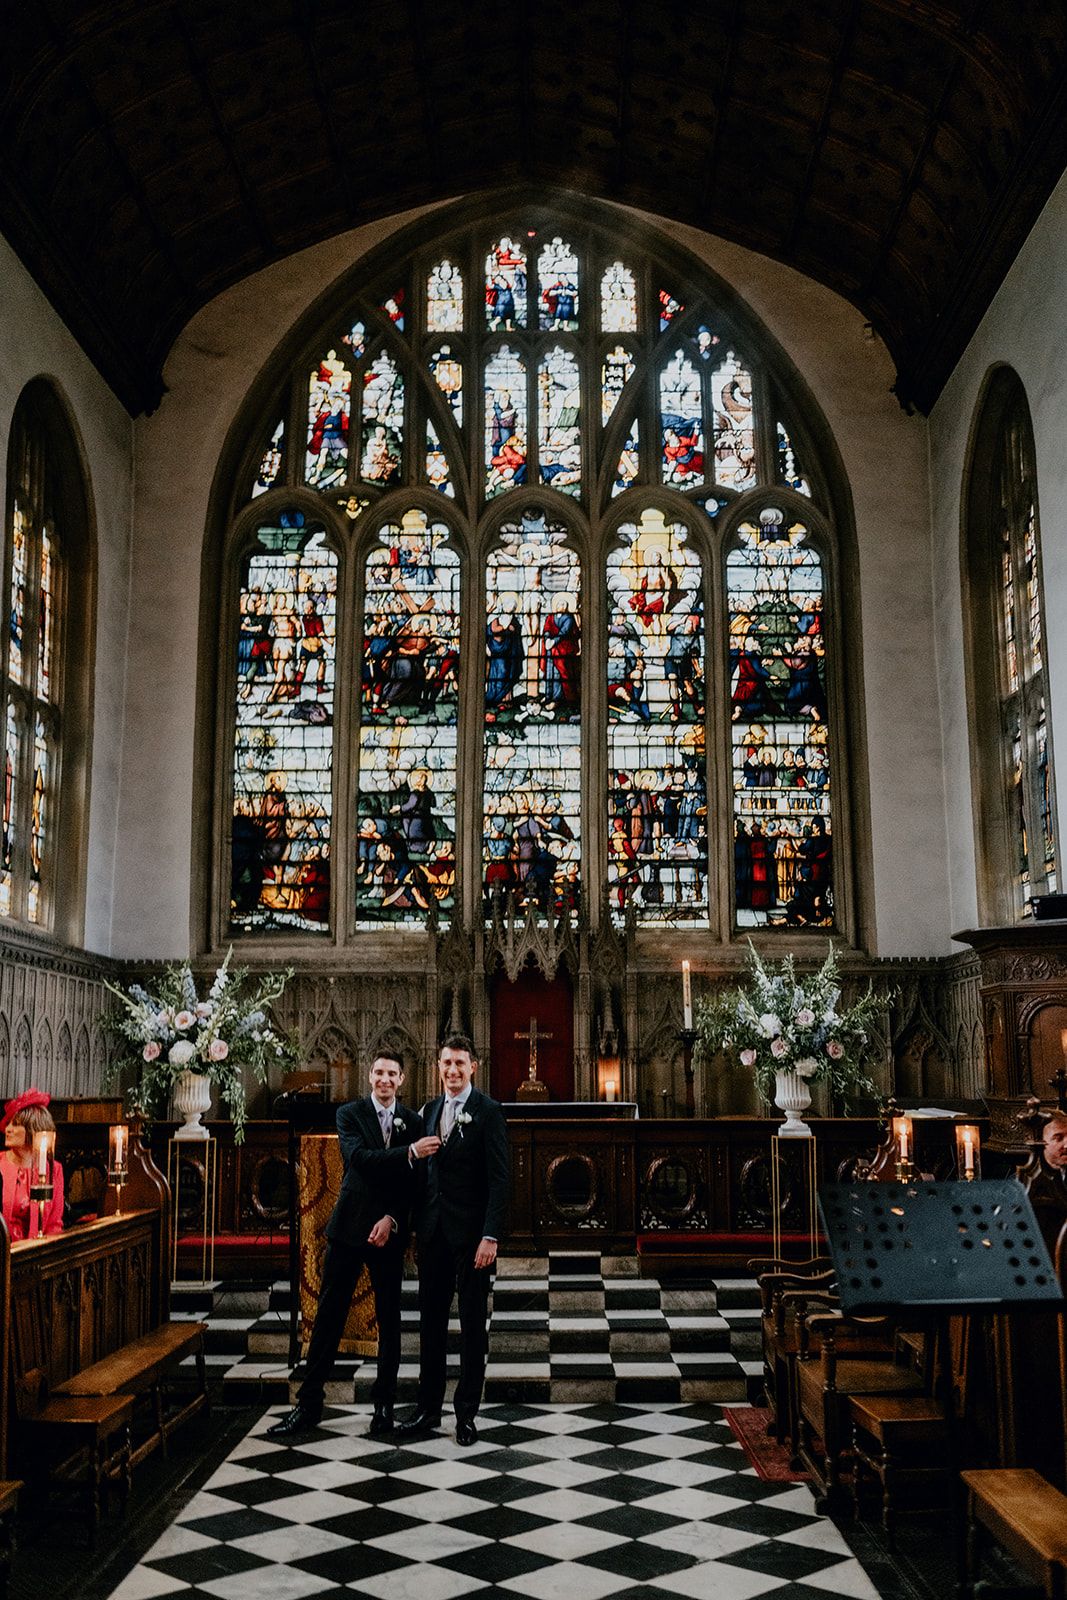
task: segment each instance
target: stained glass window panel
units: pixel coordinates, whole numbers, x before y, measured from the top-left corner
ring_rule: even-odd
[[[602,423],[606,424],[613,414],[622,392],[634,371],[634,362],[630,352],[627,348],[620,344],[604,356],[602,367]]]
[[[563,527],[533,508],[501,529],[501,544],[488,558],[486,577],[485,775],[484,858],[486,894],[510,893],[547,911],[577,902],[580,868],[581,802],[581,656],[580,563]]]
[[[579,495],[581,487],[580,395],[578,360],[572,351],[555,346],[547,352],[540,364],[538,372],[539,436],[539,469],[542,482],[567,493]]]
[[[13,881],[16,841],[20,751],[19,731],[16,710],[12,703],[8,701],[5,720],[2,808],[2,836],[0,840],[0,915],[11,916],[13,908]]]
[[[1042,636],[1042,614],[1038,566],[1036,523],[1036,510],[1032,503],[1028,508],[1023,543],[1023,556],[1029,638],[1028,676],[1041,671],[1043,663]]]
[[[1045,892],[1054,893],[1057,888],[1057,874],[1054,805],[1052,790],[1052,775],[1045,703],[1042,695],[1035,732],[1038,802],[1045,881]]]
[[[1016,693],[1020,684],[1019,659],[1015,620],[1013,559],[1010,544],[1005,533],[1001,554],[1001,596],[1004,651],[1003,658],[1009,692]]]
[[[449,464],[433,422],[428,420],[427,427],[426,462],[425,467],[427,479],[431,487],[451,498],[455,492],[451,481]]]
[[[485,439],[486,493],[490,497],[526,482],[527,464],[527,401],[525,364],[519,354],[506,345],[492,353],[485,365]]]
[[[707,921],[707,803],[705,761],[705,650],[701,560],[688,541],[687,530],[652,507],[620,530],[621,543],[608,556],[608,735],[609,787],[607,855],[609,894],[613,916],[620,920],[630,904],[645,925],[696,925]]]
[[[637,332],[637,293],[634,273],[621,262],[617,261],[606,267],[601,280],[601,328],[603,332]]]
[[[327,490],[347,478],[351,398],[351,373],[332,348],[312,372],[309,384],[308,425],[305,477],[309,487]]]
[[[505,236],[489,250],[486,260],[485,298],[487,325],[491,331],[510,330],[526,327],[527,296],[526,252],[509,237]]]
[[[712,403],[714,415],[715,482],[736,491],[741,491],[755,485],[757,481],[752,376],[731,351],[725,362],[712,376]]]
[[[361,464],[361,476],[366,481],[386,487],[399,481],[402,463],[404,416],[404,380],[395,361],[384,351],[373,360],[363,376],[363,454]]]
[[[612,498],[616,497],[637,481],[639,474],[639,422],[635,418],[628,431],[620,456],[612,489]]]
[[[455,805],[460,621],[460,567],[458,555],[447,545],[448,527],[413,509],[400,522],[383,528],[367,559],[361,703],[356,876],[357,921],[361,927],[383,922],[420,924],[433,905],[446,912],[453,907],[455,878]]]
[[[431,354],[429,364],[432,376],[448,402],[457,427],[462,427],[463,417],[463,370],[461,358],[453,352],[451,345],[445,344]]]
[[[404,332],[405,326],[405,316],[404,309],[405,293],[402,288],[398,288],[381,302],[380,308],[386,315],[399,332]]]
[[[697,332],[696,342],[698,354],[704,362],[710,360],[720,343],[720,335],[705,324],[701,324]]]
[[[252,498],[258,497],[274,485],[281,471],[284,436],[284,419],[280,419],[277,424],[263,453],[252,490]]]
[[[767,508],[756,522],[741,523],[737,545],[726,558],[730,640],[730,696],[734,809],[734,885],[736,921],[740,927],[829,927],[835,920],[831,815],[831,753],[828,733],[825,671],[824,584],[821,562],[802,523],[790,523],[779,508]]]
[[[47,701],[52,698],[52,675],[54,644],[55,606],[55,565],[53,557],[53,542],[50,530],[47,526],[42,531],[41,540],[38,608],[39,615],[38,630],[38,672],[37,693],[40,699]]]
[[[427,332],[461,332],[463,327],[463,278],[459,267],[446,259],[434,265],[429,276],[427,294]]]
[[[11,563],[8,654],[7,671],[12,683],[21,684],[24,678],[24,655],[26,635],[26,614],[28,553],[27,548],[29,529],[25,511],[16,499],[14,506],[11,533]]]
[[[776,423],[777,481],[782,485],[810,498],[811,494],[810,484],[800,468],[790,434],[782,423]]]
[[[31,803],[30,838],[30,873],[27,891],[27,915],[30,922],[41,922],[43,912],[42,893],[43,864],[47,843],[47,800],[50,782],[50,750],[44,721],[38,716],[35,721],[34,740],[34,776]]]
[[[704,480],[704,445],[702,393],[700,375],[681,350],[667,364],[660,376],[660,412],[662,439],[662,474],[664,483],[683,488],[700,486]]]
[[[364,353],[366,342],[366,334],[365,325],[360,321],[353,323],[349,330],[342,338],[342,342],[348,353],[348,359],[354,362],[359,360]]]
[[[557,236],[542,248],[538,260],[540,298],[539,305],[539,324],[542,331],[577,331],[579,316],[579,275],[578,258],[572,247]]]
[[[662,289],[658,293],[659,321],[659,329],[662,334],[670,325],[685,310],[684,305],[669,292]]]
[[[257,544],[243,566],[237,646],[237,683],[231,864],[231,929],[236,932],[327,932],[330,914],[330,857],[335,666],[337,564],[322,527],[294,511],[259,529]]]

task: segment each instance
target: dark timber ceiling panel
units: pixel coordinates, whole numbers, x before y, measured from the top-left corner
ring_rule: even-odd
[[[205,301],[254,270],[350,227],[427,201],[514,184],[559,186],[656,211],[754,248],[825,283],[855,303],[885,340],[896,362],[902,401],[930,407],[1067,161],[1067,7],[1041,0],[822,0],[536,0],[508,9],[455,0],[117,0],[0,0],[0,225],[79,339],[132,410],[152,408],[161,393],[161,365],[178,330]]]

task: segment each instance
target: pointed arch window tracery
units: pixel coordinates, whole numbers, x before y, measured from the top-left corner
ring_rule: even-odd
[[[840,668],[824,630],[815,643],[804,630],[832,597],[834,579],[815,552],[833,535],[826,468],[802,410],[749,315],[694,271],[583,220],[529,215],[449,230],[389,270],[366,275],[276,392],[249,444],[234,530],[297,513],[321,525],[333,562],[336,615],[323,637],[331,684],[329,759],[318,757],[319,802],[332,819],[314,925],[341,941],[384,923],[416,927],[441,916],[473,915],[503,889],[552,912],[578,901],[636,915],[639,925],[709,929],[725,940],[749,928],[843,927],[841,896],[829,892],[798,913],[796,863],[771,871],[772,903],[753,906],[738,866],[755,819],[735,712],[738,673],[755,672],[764,686],[761,743],[786,779],[759,792],[761,838],[791,854],[815,826],[834,838],[846,788],[824,782],[814,811],[806,774],[828,766]],[[217,908],[220,932],[279,931],[261,911],[273,891],[266,862],[254,862],[239,891],[234,852],[228,905]],[[255,702],[287,669],[268,620],[269,671],[252,678],[231,667],[231,694]],[[306,677],[289,682],[284,714],[307,742],[316,726]],[[808,540],[801,560],[792,532],[781,547],[767,536],[769,513]],[[292,870],[290,931],[312,932]],[[236,912],[262,873],[254,911]],[[812,706],[792,716],[805,683]]]

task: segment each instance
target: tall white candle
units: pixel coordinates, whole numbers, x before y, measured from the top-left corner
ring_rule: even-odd
[[[691,986],[691,968],[689,960],[682,961],[683,1015],[683,1025],[686,1030],[691,1030],[693,1025],[692,995]]]
[[[610,1079],[606,1081],[605,1090],[605,1098],[608,1103],[615,1103],[617,1092],[616,1080]]]

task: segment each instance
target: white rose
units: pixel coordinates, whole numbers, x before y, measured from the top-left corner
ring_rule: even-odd
[[[214,1008],[210,1002],[199,1002],[195,1008],[196,1017],[201,1020],[207,1020],[212,1015]]]
[[[817,1070],[817,1063],[812,1057],[808,1057],[802,1059],[796,1063],[795,1070],[797,1074],[803,1078],[809,1078],[813,1076]]]
[[[788,1053],[789,1046],[783,1038],[779,1037],[772,1040],[770,1047],[772,1055],[778,1060],[782,1060]]]
[[[170,1048],[168,1054],[168,1060],[172,1066],[185,1069],[194,1058],[196,1053],[193,1043],[188,1040],[178,1040]]]
[[[782,1021],[776,1013],[764,1013],[759,1018],[760,1027],[766,1037],[773,1038],[782,1033]]]
[[[799,1026],[806,1028],[810,1027],[815,1021],[815,1014],[810,1008],[804,1007],[796,1014],[796,1021]]]
[[[753,1048],[749,1047],[744,1049],[740,1052],[740,1062],[747,1067],[751,1067],[756,1064],[757,1056],[757,1051]]]
[[[192,1012],[184,1009],[177,1014],[174,1020],[175,1028],[179,1031],[183,1031],[190,1028],[194,1025],[196,1018]]]

